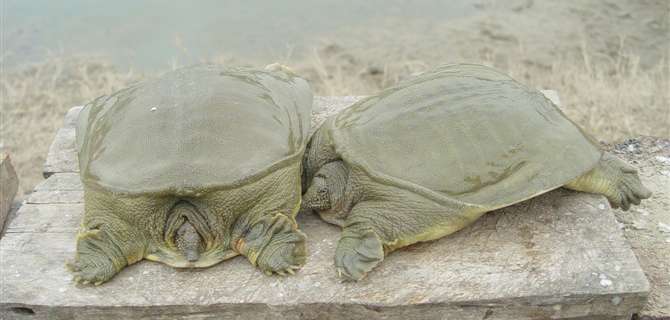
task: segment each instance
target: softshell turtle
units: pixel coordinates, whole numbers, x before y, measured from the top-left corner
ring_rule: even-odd
[[[82,110],[78,120],[77,143],[81,176],[85,193],[85,213],[77,239],[76,256],[70,266],[76,282],[99,284],[109,279],[126,266],[144,259],[157,261],[179,268],[207,267],[240,254],[266,273],[292,273],[305,263],[304,235],[297,227],[295,220],[301,197],[301,163],[309,132],[312,96],[308,83],[284,67],[275,65],[263,70],[204,65],[175,70],[153,80],[146,81],[93,101]]]
[[[310,139],[304,159],[304,208],[317,211],[324,220],[342,227],[342,233],[336,249],[335,264],[338,273],[345,278],[358,280],[382,261],[385,256],[394,250],[418,242],[433,240],[460,230],[487,212],[519,202],[560,187],[605,195],[613,206],[626,209],[651,195],[641,183],[635,169],[610,154],[601,151],[597,143],[571,121],[539,91],[530,89],[497,70],[485,66],[461,64],[444,66],[416,77],[357,103],[326,120]]]

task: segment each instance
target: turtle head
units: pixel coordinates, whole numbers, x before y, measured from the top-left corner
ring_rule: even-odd
[[[328,189],[327,179],[318,176],[313,179],[311,184],[307,191],[303,196],[302,204],[304,208],[321,211],[322,210],[327,210],[331,208],[331,201],[329,187]]]
[[[312,180],[311,183],[303,197],[302,203],[304,209],[308,209],[320,211],[327,211],[338,207],[341,203],[344,193],[346,185],[346,169],[341,161],[336,161],[327,164],[320,168]]]

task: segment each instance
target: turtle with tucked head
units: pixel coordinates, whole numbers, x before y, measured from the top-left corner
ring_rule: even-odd
[[[614,207],[626,209],[651,195],[642,184],[634,168],[599,148],[598,144],[571,121],[539,91],[530,89],[495,69],[478,65],[461,64],[444,66],[411,79],[357,103],[326,120],[310,139],[304,159],[304,208],[314,210],[325,220],[343,228],[335,253],[335,265],[340,275],[347,279],[360,280],[392,251],[419,242],[440,238],[464,228],[487,212],[523,201],[559,187],[604,195]]]
[[[158,261],[177,268],[194,268],[207,267],[240,254],[267,274],[291,274],[305,263],[305,236],[297,227],[295,217],[300,206],[301,163],[309,130],[312,101],[312,93],[306,81],[278,64],[263,70],[206,65],[180,69],[97,99],[83,108],[78,120],[77,145],[85,199],[85,212],[77,239],[75,259],[69,265],[76,282],[99,284],[108,280],[125,267],[143,259]]]

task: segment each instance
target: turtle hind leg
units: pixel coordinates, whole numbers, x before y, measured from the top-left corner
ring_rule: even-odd
[[[257,217],[248,216],[239,220],[235,228],[233,246],[235,251],[245,256],[254,265],[267,275],[278,274],[283,276],[293,273],[305,264],[307,255],[305,243],[306,237],[299,229],[294,218],[280,213],[275,213]]]
[[[65,265],[73,274],[74,281],[79,284],[91,284],[98,285],[109,280],[124,268],[129,265],[141,260],[145,256],[147,242],[136,230],[126,223],[116,219],[105,219],[106,223],[98,227],[85,229],[78,234],[76,251],[74,261],[69,262]]]
[[[114,209],[106,207],[104,202],[91,201],[87,208],[81,230],[78,235],[74,260],[66,264],[72,273],[74,281],[78,284],[93,284],[98,285],[109,280],[127,266],[140,260],[146,255],[147,241],[136,228],[117,216]]]
[[[108,233],[102,230],[96,229],[79,233],[77,240],[77,247],[74,261],[68,262],[66,266],[73,274],[74,281],[78,284],[93,284],[98,285],[110,279],[128,264],[127,260],[121,248],[114,243]]]
[[[581,176],[569,182],[565,187],[573,190],[604,195],[613,207],[628,210],[631,204],[639,205],[642,199],[650,198],[651,193],[641,182],[637,173],[637,170],[625,162],[608,153],[605,153],[595,168]]]

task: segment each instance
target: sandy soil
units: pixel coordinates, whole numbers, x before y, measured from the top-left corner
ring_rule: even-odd
[[[524,0],[514,0],[496,1],[480,1],[477,6],[479,14],[435,24],[418,19],[397,21],[392,19],[384,19],[371,23],[379,28],[354,28],[345,32],[351,40],[349,46],[357,52],[368,52],[370,56],[397,59],[402,56],[434,64],[452,62],[456,60],[492,59],[502,63],[513,61],[548,68],[556,61],[566,58],[581,58],[583,47],[589,48],[596,59],[617,59],[621,53],[639,57],[643,67],[651,67],[660,60],[666,58],[670,49],[670,3],[664,0],[576,1]],[[402,25],[407,32],[397,33],[398,25]]]

